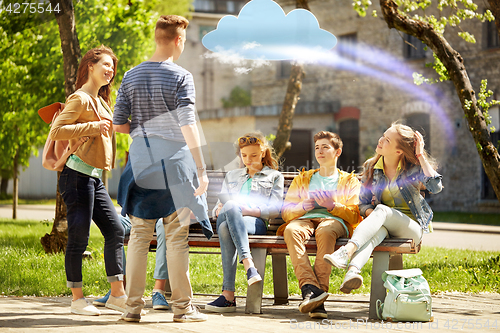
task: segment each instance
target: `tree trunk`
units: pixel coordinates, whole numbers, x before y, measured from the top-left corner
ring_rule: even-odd
[[[53,8],[58,4],[61,10],[59,13],[54,12],[56,17],[59,28],[61,43],[61,48],[63,53],[65,82],[65,93],[67,97],[75,91],[76,83],[76,79],[79,62],[81,56],[81,52],[77,35],[75,22],[74,9],[72,0],[50,0]]]
[[[9,178],[5,177],[2,177],[0,183],[0,196],[1,198],[5,198],[7,197],[7,193],[8,187]]]
[[[490,6],[489,10],[490,9],[495,18],[495,23],[499,34],[500,36],[500,1],[498,0],[487,0]]]
[[[74,8],[71,0],[50,0],[53,9],[59,3],[60,13],[54,12],[58,23],[61,42],[61,47],[63,54],[65,82],[65,92],[66,98],[75,91],[76,85],[76,79],[79,62],[81,56],[81,52],[77,35],[75,23]],[[65,252],[67,241],[67,230],[66,207],[59,191],[59,180],[60,172],[58,172],[58,176],[56,200],[56,207],[53,227],[51,232],[40,239],[46,253],[50,253]]]
[[[291,72],[283,105],[280,116],[276,137],[273,143],[273,147],[278,158],[279,159],[287,149],[291,149],[291,145],[289,142],[293,125],[293,118],[296,105],[299,99],[302,85],[302,80],[305,74],[304,72],[303,65],[295,62],[292,67]],[[296,7],[311,11],[308,5],[308,0],[296,0]]]
[[[286,94],[279,120],[278,128],[275,141],[274,139],[273,147],[278,158],[282,156],[285,151],[291,147],[289,141],[293,125],[293,118],[296,105],[298,101],[302,85],[302,80],[304,75],[303,64],[294,63],[292,67]]]
[[[476,95],[465,68],[462,56],[455,50],[451,47],[445,38],[437,33],[429,24],[411,19],[399,13],[397,4],[392,0],[380,0],[381,7],[385,20],[390,28],[394,28],[407,34],[415,36],[429,46],[445,66],[459,98],[480,157],[486,173],[490,181],[498,199],[500,202],[500,156],[491,138],[482,110],[477,104]],[[468,101],[472,102],[468,107]]]
[[[18,198],[18,153],[17,151],[15,156],[14,157],[13,183],[13,213],[12,217],[13,219],[17,219]]]

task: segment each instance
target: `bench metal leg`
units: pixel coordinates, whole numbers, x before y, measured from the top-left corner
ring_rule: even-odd
[[[398,270],[403,269],[403,254],[392,254],[391,256],[390,254],[389,269],[390,270]]]
[[[261,309],[262,303],[263,287],[264,283],[266,258],[267,254],[267,248],[251,248],[251,252],[255,266],[263,280],[248,287],[247,291],[246,306],[245,313],[250,314],[258,314],[262,313]]]
[[[385,286],[383,286],[382,275],[383,272],[389,269],[390,252],[373,252],[373,262],[371,282],[370,304],[369,313],[369,319],[378,319],[376,311],[376,302],[379,298],[383,303],[384,302],[386,294]]]
[[[274,295],[274,305],[281,305],[288,304],[288,292],[287,273],[286,254],[273,254],[272,257],[273,279]]]

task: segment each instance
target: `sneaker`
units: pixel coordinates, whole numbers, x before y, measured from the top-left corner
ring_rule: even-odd
[[[328,316],[326,310],[324,306],[324,303],[321,304],[321,305],[309,312],[309,317],[315,319],[327,319]]]
[[[99,310],[87,300],[85,298],[81,298],[79,299],[71,302],[71,313],[83,315],[89,315],[97,316],[101,314]]]
[[[153,292],[152,295],[152,301],[153,309],[158,310],[168,310],[171,308],[170,307],[165,297],[162,293],[158,292]]]
[[[229,301],[225,298],[226,297],[222,295],[214,301],[207,304],[206,303],[205,310],[220,313],[236,312],[236,304],[235,300],[231,301]]]
[[[343,282],[341,286],[340,285],[340,290],[344,293],[349,294],[352,290],[357,289],[361,287],[363,283],[363,277],[359,274],[360,272],[356,270],[349,270],[346,274]]]
[[[345,246],[341,246],[338,250],[331,254],[325,254],[323,258],[323,259],[331,265],[339,268],[344,269],[346,268],[350,258],[349,257],[347,250],[346,251]]]
[[[175,322],[197,322],[206,321],[208,318],[208,316],[200,312],[199,308],[196,306],[192,306],[192,311],[184,314],[174,315],[173,320]]]
[[[140,322],[141,318],[141,314],[136,314],[128,312],[124,312],[121,317],[120,319],[125,321],[128,322]]]
[[[106,308],[112,309],[120,312],[125,313],[126,307],[127,297],[120,297],[120,298],[110,295],[108,300],[105,304]]]
[[[103,307],[105,306],[108,299],[111,293],[111,290],[109,290],[105,296],[99,299],[93,301],[93,305],[96,306]]]
[[[263,280],[255,267],[250,267],[247,271],[247,277],[248,285],[250,286],[258,282]]]
[[[299,305],[299,311],[303,313],[308,313],[320,306],[328,298],[329,294],[326,292],[315,286],[310,284],[307,284],[301,287],[303,300]]]

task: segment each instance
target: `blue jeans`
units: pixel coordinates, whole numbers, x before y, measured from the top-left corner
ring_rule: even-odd
[[[266,233],[266,225],[262,219],[251,216],[243,216],[238,203],[230,200],[224,205],[219,214],[217,220],[217,232],[219,236],[223,270],[223,283],[222,290],[235,291],[235,283],[237,260],[237,255],[239,256],[240,262],[244,259],[252,259],[249,246],[248,235],[262,235]]]
[[[164,231],[163,220],[159,218],[155,225],[157,236],[156,263],[155,264],[154,279],[168,279],[168,273],[166,255],[165,233]],[[130,235],[130,231],[132,226],[129,217],[125,217],[121,215],[119,217],[123,227],[125,231],[125,235]],[[123,267],[124,273],[126,270],[126,262],[125,251],[123,251]]]
[[[123,271],[122,267],[124,230],[114,206],[104,185],[100,179],[88,176],[65,166],[59,178],[59,190],[67,207],[68,239],[65,260],[65,265],[67,280],[67,287],[72,288],[82,288],[82,255],[88,244],[90,226],[93,219],[105,239],[104,252],[105,268],[108,282],[123,281]]]

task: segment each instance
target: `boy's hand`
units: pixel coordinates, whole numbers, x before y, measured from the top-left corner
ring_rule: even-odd
[[[315,208],[314,207],[315,200],[312,198],[308,198],[303,201],[302,202],[302,207],[306,212],[310,211]]]
[[[319,205],[326,208],[329,212],[333,210],[335,206],[335,202],[328,191],[321,191],[320,190],[316,191],[310,192],[311,195],[318,204]]]
[[[206,192],[209,182],[207,174],[205,170],[198,170],[198,174],[199,186],[196,190],[195,189],[194,196],[199,196]]]

